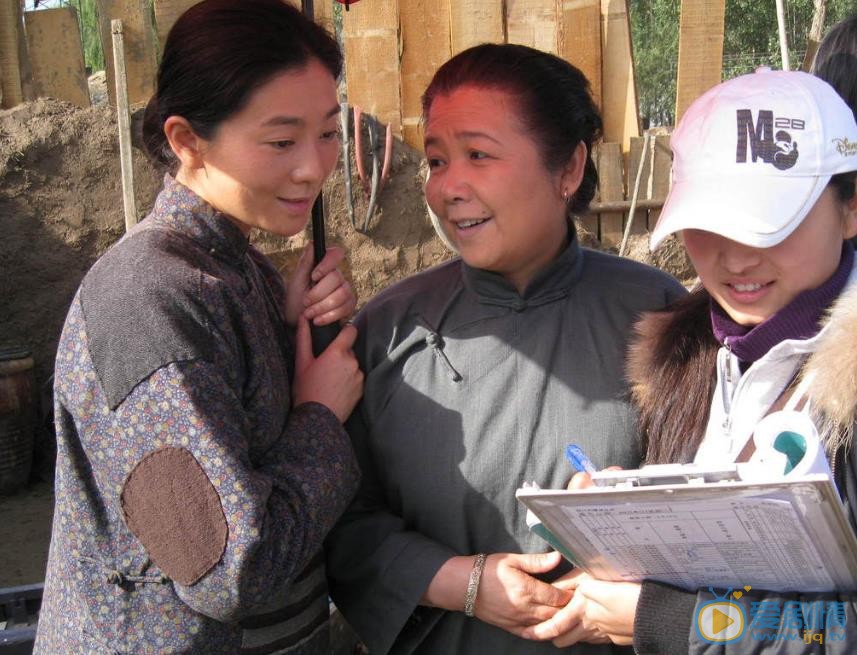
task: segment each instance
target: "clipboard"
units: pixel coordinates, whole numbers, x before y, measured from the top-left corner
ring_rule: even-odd
[[[516,496],[535,515],[554,539],[562,545],[570,560],[598,579],[617,581],[655,580],[689,590],[750,586],[773,591],[857,591],[857,539],[852,531],[833,481],[823,472],[795,478],[745,481],[736,474],[737,465],[698,476],[699,467],[668,465],[654,475],[650,468],[615,473],[615,481],[581,490],[518,489]]]

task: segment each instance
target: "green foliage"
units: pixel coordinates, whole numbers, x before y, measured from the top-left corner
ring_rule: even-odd
[[[90,71],[103,70],[105,66],[104,57],[99,31],[98,18],[96,4],[96,0],[69,0],[66,4],[74,7],[77,13],[83,47],[85,64]]]
[[[644,125],[671,125],[674,121],[676,86],[680,0],[629,0],[637,89],[641,116]],[[723,80],[750,72],[762,64],[781,69],[781,64],[775,0],[726,0],[723,66]],[[789,51],[790,68],[797,69],[802,63],[814,10],[814,0],[784,0],[786,29]],[[854,0],[827,0],[825,30],[855,10]]]
[[[630,13],[636,82],[640,115],[645,125],[669,125],[673,121],[676,87],[680,3],[676,0],[630,0]]]

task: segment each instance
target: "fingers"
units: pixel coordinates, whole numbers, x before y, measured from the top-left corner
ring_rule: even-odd
[[[296,371],[304,371],[314,360],[309,322],[306,317],[300,315],[297,320],[297,327],[295,340],[296,344],[295,365]]]
[[[582,489],[593,486],[593,482],[590,474],[585,472],[577,472],[572,478],[567,487],[569,490]]]
[[[312,287],[306,288],[302,298],[304,314],[316,325],[326,325],[350,318],[357,306],[357,300],[352,288],[338,267],[344,259],[344,249],[334,247],[329,249],[321,262],[313,268],[311,273]]]
[[[514,556],[518,563],[518,568],[529,573],[544,573],[549,571],[556,567],[562,559],[561,554],[556,551],[550,551],[546,553],[541,553],[523,554]]]
[[[336,347],[346,351],[352,348],[358,333],[356,327],[353,325],[349,324],[344,326],[329,347]]]
[[[588,573],[579,568],[574,568],[573,570],[557,579],[551,583],[561,589],[573,591],[580,585],[582,581],[591,578]]]
[[[522,632],[521,636],[527,639],[544,641],[551,640],[556,647],[567,647],[579,642],[598,643],[606,643],[610,642],[610,637],[604,633],[600,626],[588,619],[588,605],[584,598],[576,596],[566,606],[558,610],[554,615],[543,622],[529,627]]]
[[[483,574],[476,606],[476,615],[482,620],[518,636],[527,627],[547,620],[571,599],[571,593],[554,587],[533,577],[530,572],[538,573],[550,570],[560,561],[557,553],[537,554],[518,554],[502,553],[489,556]]]
[[[342,423],[346,421],[362,395],[363,381],[364,377],[352,349],[357,333],[356,327],[349,325],[344,327],[334,339],[318,357],[313,358],[309,321],[301,315],[298,325],[296,356],[296,367],[292,392],[292,399],[295,406],[309,402],[314,402],[324,405],[331,410]]]
[[[582,604],[573,600],[569,604],[561,608],[545,621],[525,628],[521,635],[525,639],[546,641],[556,639],[572,631],[580,623]]]
[[[335,271],[327,276],[308,292],[304,295],[304,315],[316,325],[324,325],[350,318],[353,314],[357,304],[357,300],[350,284],[344,279],[339,271]]]
[[[568,590],[562,589],[541,581],[533,577],[528,577],[528,593],[530,602],[534,605],[542,605],[552,607],[563,607],[571,598],[571,594]],[[521,570],[531,575],[548,572],[557,566],[563,557],[556,551],[545,553],[515,555],[515,565]],[[544,618],[536,615],[536,619]]]
[[[563,648],[582,642],[597,644],[604,644],[612,642],[610,637],[597,629],[589,628],[581,622],[567,633],[553,640],[554,647]]]
[[[311,272],[313,269],[313,262],[314,258],[312,242],[309,242],[304,248],[300,258],[292,276],[301,280],[304,286],[308,286]]]
[[[328,274],[336,270],[339,264],[345,258],[345,250],[339,247],[333,246],[327,249],[324,257],[315,267],[312,271],[311,280],[316,284],[324,278]],[[309,242],[308,249],[312,250],[312,242]]]
[[[633,627],[641,586],[637,583],[615,582],[605,581],[589,578],[582,582],[575,593],[585,600],[587,605],[587,614],[603,631],[608,633],[629,636],[633,635]]]

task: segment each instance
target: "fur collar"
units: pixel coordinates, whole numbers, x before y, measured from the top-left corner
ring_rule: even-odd
[[[801,372],[801,379],[810,376],[812,381],[808,393],[809,402],[822,414],[821,435],[827,435],[828,449],[832,450],[851,441],[857,416],[857,284],[850,283],[828,312],[823,329],[819,336],[818,345]]]
[[[645,314],[635,327],[628,355],[627,372],[633,398],[638,409],[639,427],[647,463],[690,462],[704,436],[708,418],[710,399],[715,387],[716,356],[719,345],[712,334],[709,311],[709,294],[703,289],[699,289],[673,304],[667,310]]]

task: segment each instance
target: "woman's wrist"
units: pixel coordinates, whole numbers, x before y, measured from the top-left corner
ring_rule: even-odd
[[[421,599],[420,604],[460,612],[465,611],[465,599],[477,556],[456,556],[447,560],[438,570]]]

